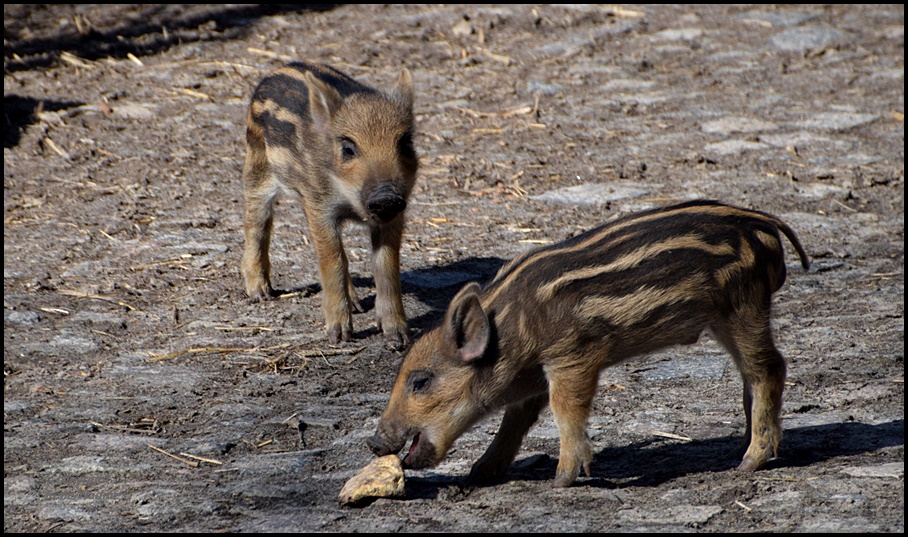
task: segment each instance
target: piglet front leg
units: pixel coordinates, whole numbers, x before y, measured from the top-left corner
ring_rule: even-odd
[[[402,214],[399,214],[390,222],[372,227],[371,235],[373,254],[374,275],[376,290],[375,316],[377,328],[383,332],[388,342],[393,345],[407,345],[410,340],[401,294],[400,273],[400,252],[404,223]]]

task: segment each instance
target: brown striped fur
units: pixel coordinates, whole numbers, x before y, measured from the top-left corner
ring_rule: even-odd
[[[350,220],[367,224],[371,234],[376,292],[376,323],[392,343],[407,342],[408,332],[400,291],[399,254],[404,224],[404,209],[416,177],[418,158],[412,144],[414,130],[412,78],[407,70],[403,70],[392,93],[383,94],[328,66],[294,62],[267,75],[253,93],[247,117],[247,154],[243,172],[245,200],[245,249],[241,267],[247,293],[254,298],[269,298],[272,294],[269,252],[275,202],[282,192],[301,199],[319,262],[327,333],[331,343],[352,338],[352,309],[361,310],[351,279],[340,233],[341,223]]]
[[[748,447],[739,469],[756,470],[777,453],[781,436],[780,410],[787,365],[774,345],[770,329],[771,295],[784,284],[786,273],[780,232],[793,244],[804,268],[809,268],[808,256],[789,226],[772,215],[709,201],[695,201],[630,215],[565,241],[526,252],[505,265],[482,290],[475,282],[465,286],[451,302],[442,325],[418,340],[403,361],[390,400],[374,436],[367,443],[379,454],[398,452],[409,438],[415,438],[403,463],[416,469],[438,464],[455,440],[469,427],[494,409],[505,406],[503,422],[492,444],[470,472],[471,482],[499,481],[509,468],[525,435],[546,405],[551,405],[561,442],[555,486],[569,486],[583,469],[589,475],[592,452],[585,428],[601,370],[632,357],[677,344],[692,344],[708,329],[731,355],[743,378]]]

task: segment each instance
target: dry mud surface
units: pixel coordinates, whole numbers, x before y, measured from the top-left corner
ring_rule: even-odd
[[[900,532],[904,531],[904,6],[372,6],[309,6],[4,5],[4,531],[647,531],[811,531]],[[726,355],[709,338],[604,371],[590,426],[595,455],[591,473],[566,490],[551,489],[559,444],[550,413],[531,431],[506,484],[469,488],[462,481],[495,432],[497,415],[460,438],[444,463],[431,471],[407,471],[406,497],[353,508],[337,505],[342,484],[374,458],[364,443],[383,410],[402,351],[388,347],[372,325],[373,286],[366,233],[353,225],[346,236],[355,282],[367,311],[354,317],[355,341],[331,347],[324,336],[315,260],[299,203],[281,202],[273,243],[274,283],[284,296],[267,302],[250,302],[241,288],[242,194],[240,186],[246,102],[263,74],[293,58],[328,62],[377,87],[389,87],[405,65],[416,81],[421,175],[410,205],[403,255],[405,306],[415,335],[429,329],[464,282],[489,279],[503,262],[535,245],[558,241],[619,215],[673,201],[705,197],[775,213],[793,226],[814,262],[806,272],[788,248],[789,280],[775,298],[776,343],[789,361],[781,458],[754,475],[735,472],[743,426],[739,378]]]

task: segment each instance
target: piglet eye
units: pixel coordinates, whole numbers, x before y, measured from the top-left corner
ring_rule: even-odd
[[[341,158],[345,161],[347,161],[357,157],[358,155],[358,149],[355,143],[350,139],[345,137],[340,139],[340,152]]]
[[[427,389],[430,384],[433,374],[429,371],[415,371],[411,373],[408,379],[408,383],[412,393],[418,393]]]

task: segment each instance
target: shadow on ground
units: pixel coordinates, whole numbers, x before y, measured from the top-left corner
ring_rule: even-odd
[[[27,126],[35,123],[38,113],[42,111],[53,112],[80,106],[85,103],[74,101],[41,100],[12,94],[5,94],[3,100],[4,122],[4,148],[12,148],[18,145],[21,134]]]
[[[414,297],[431,308],[427,313],[407,319],[411,330],[424,331],[439,323],[451,300],[462,287],[473,280],[484,286],[507,261],[496,257],[471,257],[449,264],[404,272],[401,276],[403,294]],[[321,292],[321,284],[314,282],[298,287],[282,290],[274,289],[274,296],[295,293],[307,296]],[[375,306],[375,294],[360,297],[360,304],[364,314],[372,311]],[[359,289],[374,288],[374,279],[365,277],[353,277],[354,286]],[[365,339],[378,333],[374,326],[354,333],[355,339]]]
[[[195,41],[222,40],[243,38],[250,27],[259,18],[278,14],[325,11],[335,8],[336,4],[263,4],[239,6],[221,5],[203,9],[187,9],[179,5],[155,4],[129,5],[129,15],[107,26],[90,20],[72,8],[66,8],[59,14],[61,21],[72,17],[72,23],[62,24],[55,28],[42,30],[30,24],[36,12],[49,9],[62,9],[58,6],[35,4],[18,4],[4,8],[5,36],[4,54],[5,72],[10,72],[54,65],[59,61],[61,53],[66,52],[83,59],[94,60],[107,57],[124,58],[130,53],[137,56],[159,53],[175,45],[184,45]]]
[[[733,471],[739,463],[742,451],[740,438],[727,436],[683,443],[678,443],[660,439],[652,439],[623,446],[606,448],[595,454],[590,478],[582,477],[574,486],[603,488],[656,487],[687,475]],[[781,457],[770,462],[767,469],[787,467],[806,467],[825,460],[862,454],[885,448],[904,444],[904,419],[874,425],[854,422],[802,427],[785,430]],[[558,458],[536,454],[516,461],[508,475],[508,481],[545,481],[554,479]],[[432,475],[424,477],[407,477],[408,499],[425,498],[435,499],[442,489],[467,487],[464,476]]]

